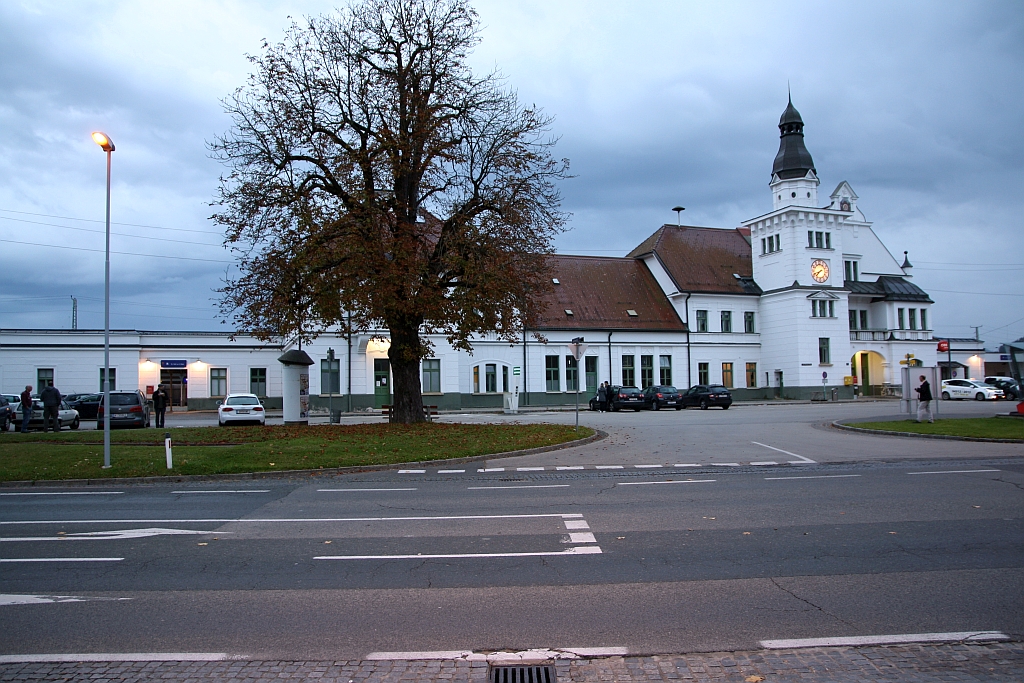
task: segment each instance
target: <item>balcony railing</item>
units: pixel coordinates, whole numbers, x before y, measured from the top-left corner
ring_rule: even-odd
[[[928,330],[872,329],[865,330],[850,330],[850,341],[888,341],[891,335],[894,340],[901,341],[924,341],[931,340],[932,336],[932,332]]]

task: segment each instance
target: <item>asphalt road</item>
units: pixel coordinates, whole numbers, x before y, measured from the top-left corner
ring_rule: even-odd
[[[632,653],[752,650],[764,639],[990,630],[1024,635],[1024,450],[1018,445],[898,439],[844,433],[825,427],[832,419],[886,414],[890,404],[843,404],[584,416],[584,421],[612,432],[610,438],[592,446],[466,465],[328,478],[46,489],[0,489],[0,654],[75,652],[220,652],[266,659],[345,659],[382,651],[487,650],[541,647],[621,647]],[[567,421],[572,414],[530,414],[515,419]],[[1007,406],[963,404],[962,413]],[[505,416],[477,415],[446,419],[505,420]]]

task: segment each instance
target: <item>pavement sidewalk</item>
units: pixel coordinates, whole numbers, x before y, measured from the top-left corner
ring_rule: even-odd
[[[959,683],[1024,681],[1024,642],[976,644],[917,644],[894,646],[813,648],[789,650],[762,650],[745,652],[560,660],[553,664],[558,681],[583,683],[648,681],[689,681],[713,683],[791,683],[955,682]],[[489,666],[485,661],[440,660],[430,661],[271,661],[225,660],[208,662],[84,662],[0,664],[0,682],[45,681],[216,681],[223,683],[254,683],[285,680],[354,683],[449,681],[487,682]]]

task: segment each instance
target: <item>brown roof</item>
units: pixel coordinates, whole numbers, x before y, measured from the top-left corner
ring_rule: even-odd
[[[632,258],[592,257],[587,256],[553,255],[551,259],[551,276],[559,281],[548,296],[536,328],[540,330],[550,329],[654,330],[685,331],[685,326],[644,263]],[[628,310],[635,311],[636,316],[629,315]],[[571,310],[573,315],[566,314],[566,309]]]
[[[751,245],[740,230],[684,226],[664,225],[630,253],[629,257],[636,258],[655,253],[680,291],[689,292],[740,294],[760,294],[761,290],[752,280]]]

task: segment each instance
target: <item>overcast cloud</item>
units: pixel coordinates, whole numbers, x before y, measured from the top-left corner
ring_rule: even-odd
[[[976,324],[990,347],[1024,333],[1024,6],[1017,2],[825,3],[541,2],[477,2],[484,30],[474,61],[480,72],[498,66],[525,102],[538,104],[554,117],[559,156],[569,157],[575,177],[561,186],[572,227],[558,242],[560,252],[622,256],[662,224],[676,219],[671,207],[682,204],[686,224],[729,228],[771,209],[768,184],[788,82],[806,125],[805,138],[821,179],[821,203],[843,179],[860,195],[859,205],[894,255],[909,250],[915,281],[936,299],[933,319],[937,334],[970,337]],[[331,2],[6,2],[0,5],[0,131],[0,328],[70,328],[72,294],[79,298],[79,328],[102,328],[104,160],[88,133],[102,129],[114,139],[113,233],[112,256],[112,327],[187,330],[227,329],[215,316],[214,291],[231,262],[209,217],[221,167],[207,156],[206,143],[230,125],[218,101],[243,83],[251,68],[244,55],[259,52],[262,39],[277,41],[293,17],[332,11]]]

